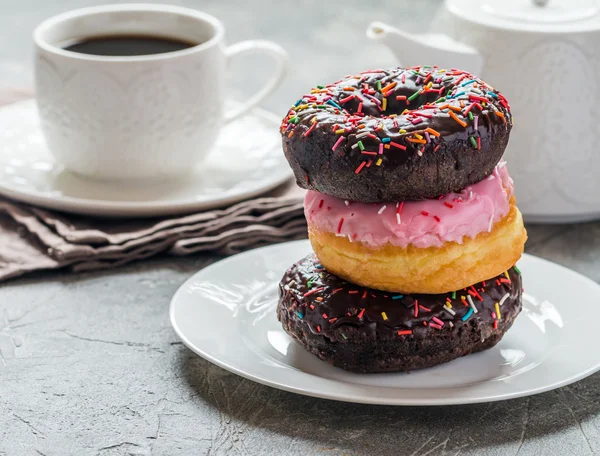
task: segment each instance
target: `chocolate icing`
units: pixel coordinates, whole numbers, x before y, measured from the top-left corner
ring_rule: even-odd
[[[298,324],[307,325],[311,332],[336,342],[345,337],[344,327],[352,326],[367,339],[374,340],[396,339],[403,337],[420,339],[429,338],[434,334],[460,331],[462,326],[475,324],[481,328],[482,340],[494,334],[494,323],[495,303],[502,302],[500,323],[505,319],[512,321],[520,311],[522,288],[521,274],[513,267],[503,274],[464,290],[457,291],[453,299],[453,293],[433,295],[420,294],[402,295],[359,287],[328,272],[320,265],[315,255],[311,254],[292,266],[285,274],[280,283],[280,306],[286,309],[291,320]],[[478,313],[472,313],[466,320],[462,320],[470,311],[469,295]],[[449,300],[455,315],[443,308]],[[445,324],[440,328],[435,328],[436,318]],[[412,334],[398,335],[398,331],[412,331]],[[419,306],[415,317],[415,303]],[[463,295],[467,304],[462,303]],[[508,292],[508,298],[502,299]]]
[[[340,198],[365,202],[397,201],[435,197],[460,190],[487,177],[501,158],[507,143],[513,120],[507,101],[499,92],[471,74],[457,70],[443,70],[436,67],[416,67],[409,69],[371,70],[355,76],[350,76],[305,95],[291,108],[281,124],[284,151],[300,186]],[[380,155],[380,143],[390,140],[383,149]],[[387,107],[384,112],[382,105],[384,98]]]

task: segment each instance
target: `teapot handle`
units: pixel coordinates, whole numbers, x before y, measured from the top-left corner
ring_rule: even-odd
[[[366,33],[369,38],[377,41],[381,41],[389,47],[400,61],[402,66],[408,67],[428,64],[446,68],[457,68],[480,76],[484,61],[479,51],[472,47],[456,40],[444,34],[412,34],[395,28],[380,22],[372,22],[368,27]]]

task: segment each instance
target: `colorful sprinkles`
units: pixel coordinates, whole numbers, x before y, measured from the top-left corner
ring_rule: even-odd
[[[406,151],[409,155],[420,156],[437,151],[447,136],[464,131],[464,145],[480,151],[483,125],[487,131],[492,123],[504,125],[513,124],[509,104],[504,96],[487,84],[469,73],[454,69],[444,69],[433,66],[417,66],[409,68],[376,69],[365,71],[356,75],[349,75],[331,84],[319,85],[294,103],[283,120],[280,129],[285,138],[306,138],[315,134],[315,130],[322,130],[333,135],[331,146],[332,158],[349,155],[355,161],[354,174],[366,173],[379,168],[398,151]],[[371,167],[371,162],[360,157],[378,155],[375,167]]]
[[[495,278],[464,289],[436,296],[434,300],[425,295],[404,295],[366,289],[356,289],[356,286],[330,274],[312,255],[295,267],[299,268],[295,274],[287,274],[281,286],[282,293],[291,293],[294,297],[294,313],[299,320],[303,320],[316,332],[323,332],[342,325],[370,324],[374,323],[383,325],[392,329],[400,336],[414,336],[416,327],[418,333],[425,331],[442,331],[468,321],[475,315],[481,315],[480,319],[488,319],[490,325],[496,330],[505,313],[512,310],[502,310],[502,306],[510,299],[514,300],[520,289],[520,280],[516,268],[512,268]],[[306,289],[301,294],[296,290],[302,290],[302,283],[306,283]],[[348,307],[348,302],[356,303],[359,307]],[[353,296],[350,300],[344,299],[344,295]],[[501,277],[505,282],[498,282]]]

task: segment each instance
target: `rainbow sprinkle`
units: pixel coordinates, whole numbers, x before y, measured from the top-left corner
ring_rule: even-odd
[[[471,307],[468,311],[461,319],[463,322],[469,319],[470,317],[474,312],[472,308]]]
[[[443,308],[446,311],[451,315],[454,316],[456,315],[456,312],[449,307],[448,305],[444,305]]]
[[[372,162],[350,154],[352,150],[358,149],[366,155],[381,155],[402,152],[409,157],[413,155],[417,158],[438,150],[443,143],[443,136],[454,133],[457,128],[465,129],[468,146],[481,150],[482,136],[492,129],[492,123],[507,129],[513,122],[509,106],[504,96],[481,80],[469,73],[454,69],[449,70],[431,66],[420,66],[408,69],[368,70],[356,75],[349,75],[332,84],[319,85],[294,103],[283,120],[280,129],[285,141],[311,141],[318,130],[332,136],[331,151],[347,157],[353,163],[356,175],[364,173],[368,174],[385,164],[381,158]],[[433,122],[444,125],[444,135],[437,129],[432,128]],[[478,121],[482,115],[486,118],[485,124]],[[447,118],[454,126],[449,125]]]
[[[467,295],[466,297],[470,307],[473,311],[474,313],[478,313],[478,310],[477,310],[471,297],[471,295]]]
[[[482,319],[491,317],[490,325],[498,329],[498,321],[503,321],[502,306],[510,297],[510,293],[504,290],[500,300],[497,295],[501,289],[497,281],[511,275],[510,270],[492,279],[465,288],[464,296],[454,291],[439,296],[439,300],[432,300],[429,306],[421,304],[415,296],[420,297],[424,295],[405,296],[401,294],[394,294],[363,288],[356,290],[356,286],[335,277],[337,288],[329,285],[332,276],[314,256],[304,260],[309,262],[309,269],[303,269],[303,279],[298,281],[299,275],[289,275],[287,281],[281,283],[282,294],[295,294],[295,298],[291,301],[293,312],[298,319],[304,321],[312,331],[327,335],[330,328],[341,328],[345,325],[368,325],[386,323],[383,327],[393,330],[400,336],[412,335],[417,327],[417,337],[424,335],[422,331],[441,330],[454,327],[468,320],[475,314],[480,314]],[[388,308],[390,314],[380,309],[376,301],[370,299],[382,299],[401,300],[398,304]],[[332,296],[339,293],[361,296],[354,297],[351,308],[347,308],[347,300],[342,297],[336,297],[337,301],[326,303],[327,296]],[[478,309],[474,297],[478,298],[480,302]],[[461,301],[466,306],[463,313],[463,306],[458,305]],[[305,280],[306,288],[302,289],[301,285]],[[402,329],[404,325],[414,329]],[[515,288],[514,282],[509,288]],[[305,267],[301,262],[298,267]]]

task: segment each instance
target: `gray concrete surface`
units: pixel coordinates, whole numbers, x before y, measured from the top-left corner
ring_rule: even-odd
[[[0,455],[360,455],[573,455],[600,454],[600,375],[594,375],[571,386],[529,398],[480,405],[424,408],[354,405],[303,397],[265,387],[235,376],[195,356],[179,342],[168,324],[168,302],[179,285],[195,271],[217,259],[207,255],[184,259],[160,258],[109,272],[74,275],[47,273],[0,285]],[[260,36],[277,40],[289,50],[294,63],[287,82],[264,106],[282,114],[295,94],[316,83],[367,67],[394,64],[391,54],[364,39],[364,29],[369,20],[379,18],[407,22],[415,29],[425,23],[435,9],[436,1],[381,1],[372,7],[358,0],[288,2],[284,1],[238,2],[224,0],[217,2],[186,1],[182,3],[202,8],[223,18],[229,30],[230,42]],[[90,0],[0,0],[0,84],[28,84],[29,73],[30,31],[40,19],[59,11],[97,2]],[[530,239],[526,250],[570,267],[600,282],[600,223],[565,226],[529,226]],[[260,68],[239,74],[253,78]],[[581,347],[582,352],[599,347]]]

